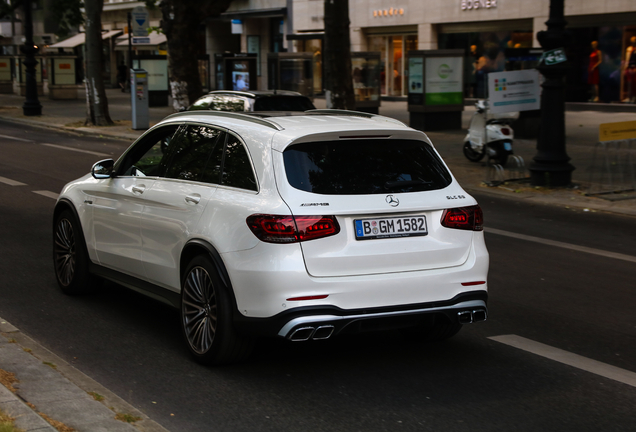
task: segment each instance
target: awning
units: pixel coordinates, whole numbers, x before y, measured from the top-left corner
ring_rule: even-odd
[[[85,33],[79,33],[65,40],[48,46],[49,49],[53,48],[74,48],[85,43]],[[111,30],[102,33],[102,39],[107,39],[120,34],[124,31],[121,30]]]
[[[219,18],[224,20],[235,19],[263,18],[272,17],[283,17],[287,15],[287,7],[280,7],[278,8],[259,9],[247,10],[238,10],[225,12],[220,14]]]
[[[164,34],[160,34],[156,32],[153,32],[148,35],[149,43],[133,43],[132,46],[140,50],[153,50],[158,49],[159,45],[164,43],[168,40]],[[119,38],[114,50],[118,51],[124,51],[128,50],[128,38],[126,34],[125,37]]]

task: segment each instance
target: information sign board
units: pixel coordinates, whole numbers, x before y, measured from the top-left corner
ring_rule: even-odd
[[[603,142],[606,141],[636,139],[636,121],[629,121],[625,122],[606,123],[599,126],[599,141]]]
[[[463,86],[463,57],[425,57],[425,79],[426,83],[425,94],[425,105],[451,105],[462,104],[463,100],[462,86]]]
[[[142,6],[138,6],[133,9],[131,13],[131,17],[132,35],[135,37],[148,37],[149,18],[149,14],[147,8]]]
[[[540,110],[540,83],[539,72],[535,69],[490,73],[488,77],[489,105],[488,109],[490,113],[500,113],[533,110]]]

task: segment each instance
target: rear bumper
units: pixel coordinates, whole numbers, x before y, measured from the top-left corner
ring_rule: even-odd
[[[235,324],[238,330],[244,333],[265,336],[278,336],[294,341],[298,341],[326,339],[340,333],[349,333],[405,327],[416,324],[428,315],[435,314],[445,314],[450,320],[464,324],[487,320],[487,291],[474,291],[460,294],[450,300],[391,307],[346,310],[335,307],[301,307],[289,310],[270,318],[249,318],[239,315]]]

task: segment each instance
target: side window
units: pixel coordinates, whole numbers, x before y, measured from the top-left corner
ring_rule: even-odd
[[[179,125],[170,125],[155,130],[132,148],[125,157],[118,171],[119,171],[121,176],[161,176],[165,171],[170,145],[175,135]]]
[[[252,168],[249,156],[244,146],[236,136],[228,134],[227,142],[224,153],[222,184],[229,186],[256,191],[257,189],[257,183]]]
[[[220,150],[214,151],[218,147],[222,148],[225,132],[212,128],[203,126],[189,125],[171,144],[168,167],[164,176],[168,178],[197,181],[207,181],[206,166],[211,155],[220,152]]]

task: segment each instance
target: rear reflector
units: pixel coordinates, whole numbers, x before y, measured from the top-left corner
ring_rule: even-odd
[[[462,286],[470,286],[481,285],[487,283],[484,281],[476,281],[472,282],[469,282],[461,283]]]
[[[272,243],[290,243],[307,241],[334,235],[339,233],[340,228],[335,216],[293,216],[256,214],[248,217],[246,221],[253,234],[262,241]]]
[[[328,297],[328,295],[315,295],[313,296],[308,296],[296,297],[285,299],[288,301],[296,301],[313,300],[317,300],[324,299]]]
[[[479,205],[456,208],[444,210],[441,220],[441,225],[448,228],[460,229],[464,230],[483,231],[483,213]]]

